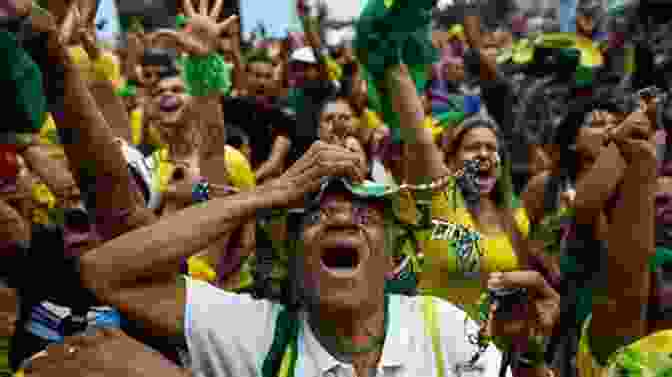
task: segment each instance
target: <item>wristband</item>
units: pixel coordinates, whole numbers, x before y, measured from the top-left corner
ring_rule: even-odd
[[[200,203],[208,201],[210,198],[210,187],[208,181],[202,180],[193,185],[192,192],[192,199],[194,203]]]
[[[232,65],[225,62],[222,56],[216,53],[212,53],[206,56],[188,56],[183,60],[184,70],[184,79],[189,92],[193,96],[205,96],[217,92],[223,95],[228,95],[232,87],[231,78]]]

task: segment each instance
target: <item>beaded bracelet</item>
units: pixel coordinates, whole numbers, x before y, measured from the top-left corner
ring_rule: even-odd
[[[201,180],[193,185],[192,194],[192,198],[194,203],[201,203],[210,200],[210,186],[208,182],[204,180]]]

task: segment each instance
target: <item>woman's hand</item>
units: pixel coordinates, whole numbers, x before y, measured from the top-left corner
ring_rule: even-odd
[[[550,336],[559,318],[560,312],[560,295],[553,289],[539,272],[533,271],[514,271],[510,272],[496,272],[491,274],[488,283],[488,288],[523,288],[527,290],[527,303],[516,309],[513,318],[498,318],[496,304],[491,307],[488,329],[490,335],[502,337],[516,341],[520,340],[525,341],[532,336]]]
[[[184,0],[184,8],[188,21],[183,31],[163,30],[157,31],[150,36],[150,43],[153,44],[163,39],[170,43],[179,49],[193,55],[202,56],[206,56],[218,50],[219,42],[223,33],[232,29],[237,25],[238,16],[234,15],[219,23],[217,22],[222,10],[223,0],[216,0],[214,5],[209,12],[208,7],[209,0],[199,0],[199,7],[198,12],[190,0]]]
[[[119,376],[134,377],[160,376],[169,377],[184,377],[189,375],[187,371],[180,368],[157,352],[128,336],[119,329],[98,329],[94,334],[66,338],[63,344],[50,345],[46,350],[34,356],[24,370],[27,377],[52,376],[60,375],[74,377],[115,377]]]
[[[361,166],[361,154],[349,150],[343,147],[316,141],[306,153],[281,176],[268,182],[267,187],[277,189],[272,191],[278,194],[277,202],[283,204],[277,206],[290,206],[296,202],[303,200],[306,194],[318,191],[323,178],[331,176],[342,176],[350,179],[354,182],[360,182],[365,179],[364,172],[365,167]]]

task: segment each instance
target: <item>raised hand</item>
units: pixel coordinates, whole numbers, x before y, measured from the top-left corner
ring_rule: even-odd
[[[236,15],[231,16],[222,22],[217,22],[222,10],[223,0],[216,0],[212,9],[208,10],[209,0],[199,0],[198,12],[190,0],[184,0],[184,9],[188,20],[184,29],[180,31],[168,30],[161,30],[154,33],[150,37],[151,41],[165,40],[170,43],[175,47],[190,54],[200,56],[205,56],[217,51],[221,35],[235,26],[238,19]]]
[[[365,178],[364,172],[366,168],[362,166],[362,154],[352,151],[341,146],[329,144],[317,140],[304,155],[281,176],[268,182],[268,185],[278,187],[277,191],[282,197],[277,200],[285,205],[291,205],[298,201],[303,200],[305,194],[317,191],[321,184],[323,178],[331,176],[340,176],[349,178],[354,182],[362,182]]]

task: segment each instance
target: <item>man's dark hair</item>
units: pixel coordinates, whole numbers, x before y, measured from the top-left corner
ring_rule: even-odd
[[[156,66],[160,67],[159,74],[160,79],[163,79],[178,76],[180,72],[177,66],[177,54],[174,50],[158,48],[149,48],[145,50],[141,59],[141,64],[144,66]]]

